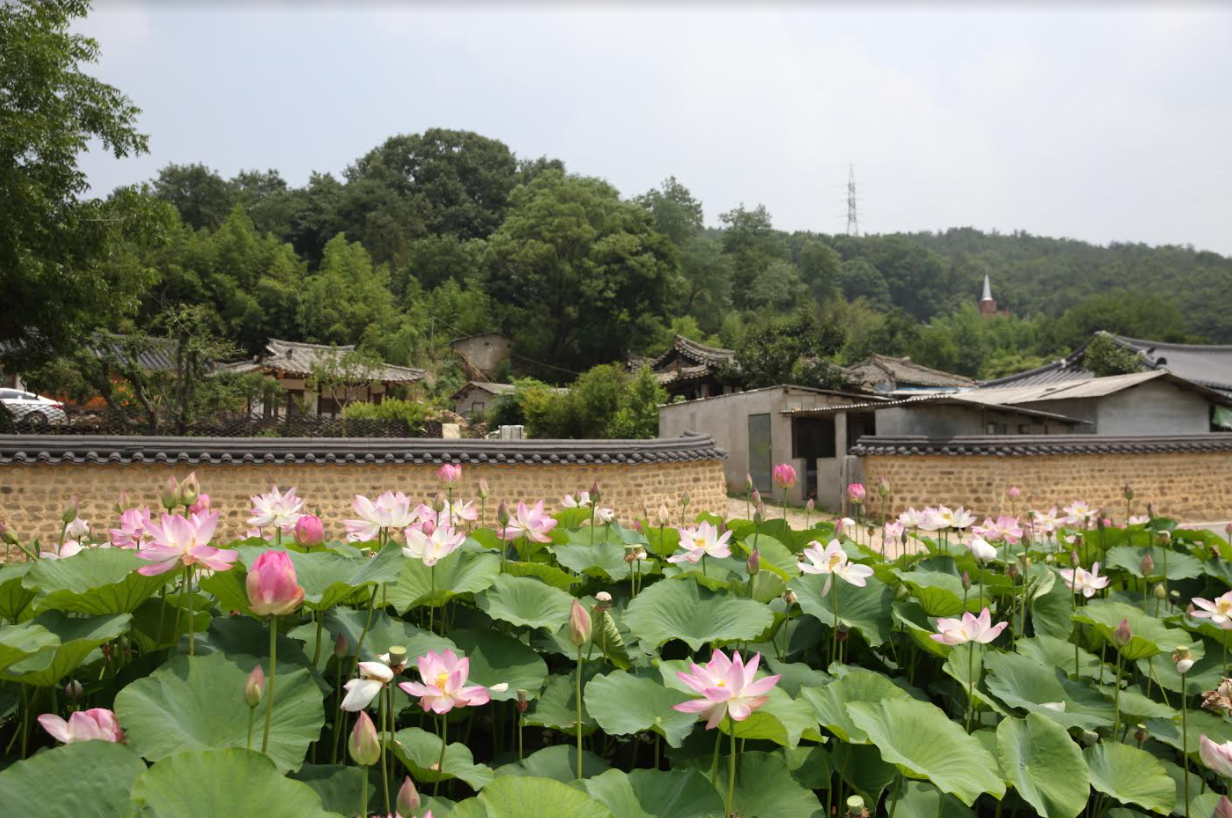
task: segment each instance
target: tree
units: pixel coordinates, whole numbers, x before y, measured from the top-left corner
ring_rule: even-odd
[[[194,229],[216,229],[225,221],[237,202],[237,196],[231,185],[215,171],[202,164],[177,165],[173,163],[161,169],[153,182],[153,192],[156,197],[169,203],[177,210],[182,221]]]
[[[628,352],[653,343],[656,326],[663,316],[675,281],[674,252],[669,242],[651,228],[649,215],[637,205],[621,201],[615,189],[602,180],[569,176],[550,170],[514,192],[507,218],[488,243],[485,290],[500,308],[502,325],[525,358],[575,370],[626,356]]]
[[[319,356],[312,366],[310,375],[305,384],[315,390],[323,397],[328,397],[334,401],[342,412],[363,393],[367,395],[378,379],[379,370],[383,364],[380,356],[369,351],[357,349],[342,351],[335,348],[331,354]]]
[[[1134,291],[1119,289],[1090,297],[1069,308],[1059,321],[1058,340],[1072,348],[1083,344],[1098,330],[1113,334],[1167,341],[1182,341],[1187,340],[1184,317],[1172,296],[1154,292]]]
[[[718,332],[723,316],[731,309],[731,265],[729,257],[723,253],[719,242],[705,236],[695,236],[684,244],[679,253],[682,284],[682,297],[678,310],[693,317],[710,332]]]
[[[788,247],[782,235],[773,229],[770,214],[762,204],[751,210],[741,206],[720,215],[720,220],[726,227],[723,237],[724,252],[732,258],[732,287],[734,306],[742,309],[749,306],[749,296],[753,283],[775,259],[787,259],[789,255]]]
[[[673,176],[663,181],[659,188],[652,189],[643,195],[636,197],[635,201],[650,213],[656,230],[670,239],[677,247],[682,248],[703,229],[703,212],[701,202],[694,198],[688,189]]]
[[[839,281],[841,258],[829,245],[817,239],[807,239],[800,250],[798,263],[802,280],[807,285],[814,300],[823,304],[833,299],[839,293]]]
[[[117,158],[146,152],[148,140],[135,129],[139,109],[117,89],[82,72],[82,65],[97,62],[99,47],[95,40],[70,32],[74,22],[88,12],[86,0],[29,0],[0,4],[0,294],[0,366],[12,372],[34,367],[70,349],[97,327],[135,312],[138,298],[149,282],[148,272],[135,265],[114,263],[113,252],[125,239],[154,236],[166,224],[167,212],[134,190],[122,189],[105,201],[87,197],[89,185],[76,160],[94,139]]]
[[[753,388],[792,383],[807,386],[840,386],[841,378],[827,362],[843,345],[844,335],[838,327],[832,324],[821,325],[810,310],[805,309],[790,318],[767,322],[748,329],[740,345],[736,349],[734,361],[747,386]]]
[[[889,288],[883,275],[877,268],[863,258],[857,258],[844,261],[838,269],[837,281],[844,297],[850,301],[860,298],[866,299],[871,306],[883,310],[889,309],[893,303]]]
[[[1099,377],[1127,374],[1143,371],[1144,367],[1143,359],[1136,353],[1121,346],[1109,335],[1100,333],[1095,336],[1086,347],[1083,356],[1083,366]]]
[[[360,243],[348,242],[345,234],[339,234],[326,245],[320,272],[304,281],[298,321],[307,339],[316,343],[333,344],[352,344],[360,342],[370,330],[379,333],[389,331],[396,318],[388,282],[388,269],[383,265],[373,265],[371,257]]]

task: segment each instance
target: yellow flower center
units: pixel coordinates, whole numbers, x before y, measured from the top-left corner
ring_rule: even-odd
[[[442,690],[445,690],[449,674],[445,673],[442,673],[437,675],[435,682],[435,686]]]
[[[718,687],[725,687],[725,680],[720,680],[716,683]]]

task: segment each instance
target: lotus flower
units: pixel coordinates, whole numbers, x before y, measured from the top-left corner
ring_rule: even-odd
[[[985,539],[992,541],[1003,541],[1013,544],[1018,544],[1025,533],[1017,518],[1004,515],[1000,515],[994,522],[991,518],[986,518],[982,526],[976,527],[975,532]]]
[[[787,463],[782,463],[775,466],[772,473],[773,480],[779,486],[784,489],[793,487],[797,481],[797,473],[794,467]]]
[[[58,546],[57,550],[51,551],[41,551],[39,555],[39,559],[46,559],[50,560],[65,559],[80,553],[85,550],[85,546],[75,540],[66,540]]]
[[[152,543],[137,552],[137,556],[154,564],[137,569],[140,574],[148,576],[158,575],[180,567],[198,564],[215,571],[227,571],[237,558],[239,553],[230,549],[219,549],[208,545],[216,530],[219,514],[215,512],[207,515],[194,515],[186,517],[163,514],[161,524],[152,524],[148,530],[152,537]]]
[[[446,713],[456,707],[476,706],[486,704],[490,699],[488,690],[482,686],[466,686],[469,669],[469,659],[457,657],[448,647],[441,655],[431,651],[416,660],[422,682],[400,682],[399,687],[410,696],[420,697],[420,705],[425,712],[430,710],[438,715]]]
[[[582,491],[576,497],[572,494],[566,494],[562,501],[562,506],[566,508],[588,508],[593,504],[588,491]]]
[[[997,557],[997,549],[989,543],[982,537],[977,534],[973,534],[971,538],[966,544],[977,561],[982,562],[987,562]]]
[[[112,545],[119,548],[132,549],[139,549],[149,535],[148,531],[151,526],[151,519],[149,507],[127,509],[120,514],[119,528],[110,530],[110,534]]]
[[[1065,520],[1069,525],[1084,526],[1092,519],[1098,516],[1098,510],[1093,508],[1084,501],[1075,501],[1070,505],[1063,508],[1066,515]]]
[[[1101,589],[1105,588],[1109,583],[1109,578],[1105,576],[1099,576],[1099,563],[1095,561],[1090,572],[1088,572],[1079,566],[1069,569],[1061,569],[1060,573],[1067,586],[1071,591],[1076,593],[1081,592],[1085,598],[1091,598]]]
[[[755,654],[746,666],[736,651],[730,659],[720,650],[715,650],[705,668],[692,662],[691,673],[678,672],[678,677],[690,688],[704,697],[675,705],[673,709],[687,713],[697,713],[706,718],[706,730],[713,729],[728,715],[735,721],[744,721],[768,699],[768,695],[780,679],[780,675],[772,675],[756,680],[756,673],[760,660],[760,654]]]
[[[112,710],[97,708],[73,713],[67,721],[55,714],[43,714],[38,717],[39,724],[56,740],[65,744],[95,740],[117,743],[124,743],[125,737]]]
[[[266,683],[265,675],[261,665],[257,664],[246,679],[244,690],[244,699],[246,704],[251,708],[258,706],[264,694]]]
[[[1045,512],[1037,510],[1032,512],[1033,519],[1032,524],[1032,528],[1045,534],[1052,534],[1064,523],[1064,519],[1057,515],[1057,507],[1053,506],[1049,511]]]
[[[1200,756],[1204,764],[1213,771],[1227,778],[1232,778],[1232,741],[1217,745],[1204,734],[1200,736],[1199,744]]]
[[[446,463],[439,468],[437,472],[438,479],[447,485],[451,486],[461,481],[462,477],[462,466],[459,464],[452,464]]]
[[[284,494],[275,486],[271,486],[271,490],[264,494],[252,496],[252,515],[247,522],[250,525],[262,528],[270,526],[285,532],[292,530],[301,515],[300,510],[305,502],[296,495],[296,488],[291,488]]]
[[[1192,603],[1203,610],[1194,610],[1193,616],[1199,618],[1210,619],[1212,623],[1223,629],[1232,629],[1232,590],[1211,601],[1201,598],[1193,598]]]
[[[592,620],[589,612],[575,599],[572,604],[568,625],[570,641],[578,648],[590,640],[592,631]]]
[[[1007,626],[1009,622],[1002,622],[992,626],[989,609],[985,607],[978,617],[966,611],[961,619],[941,618],[937,620],[938,633],[929,635],[932,640],[949,645],[960,645],[972,642],[984,644],[993,642]]]
[[[898,516],[898,523],[908,529],[915,529],[920,528],[923,521],[923,517],[922,513],[917,511],[914,507],[910,507]]]
[[[465,540],[465,535],[448,526],[432,526],[429,535],[422,528],[408,527],[404,532],[406,544],[402,549],[404,555],[409,558],[421,560],[426,566],[432,566],[458,548]]]
[[[87,521],[79,517],[74,517],[65,527],[64,532],[66,537],[74,539],[80,539],[88,535],[90,530],[90,525]]]
[[[353,712],[363,710],[394,678],[394,671],[384,663],[379,661],[363,662],[358,663],[359,678],[349,680],[343,687],[348,691],[341,705],[342,710]]]
[[[376,763],[381,757],[381,747],[380,740],[374,725],[367,713],[361,710],[348,741],[348,749],[352,759],[357,764],[363,766],[370,766]]]
[[[209,494],[205,493],[201,493],[198,497],[196,502],[191,504],[189,510],[189,514],[208,513],[211,509],[211,499]]]
[[[377,539],[382,530],[403,529],[417,521],[418,515],[412,511],[410,499],[402,492],[384,492],[374,501],[356,494],[351,505],[358,518],[344,521],[344,526],[348,534],[348,540],[352,542],[369,542]]]
[[[324,524],[319,517],[315,515],[308,514],[300,517],[294,528],[294,534],[296,542],[303,547],[310,547],[318,545],[325,541]]]
[[[720,535],[717,527],[703,520],[697,527],[679,530],[680,540],[679,544],[683,551],[668,558],[668,562],[675,563],[688,562],[696,565],[705,555],[715,558],[725,558],[731,555],[730,545],[731,531],[725,531]]]
[[[604,525],[611,523],[615,520],[615,514],[614,510],[608,508],[598,507],[594,511],[594,520],[595,524]]]
[[[246,589],[251,611],[258,616],[285,615],[298,609],[306,592],[298,584],[295,567],[287,553],[282,551],[266,551],[260,555],[249,571],[246,580]]]
[[[853,483],[848,485],[847,492],[849,499],[854,503],[858,504],[863,502],[866,497],[866,489],[864,485],[860,483]]]
[[[896,540],[902,537],[905,529],[901,522],[893,521],[885,523],[884,530],[884,540]]]
[[[803,559],[798,563],[801,572],[813,574],[826,574],[827,578],[822,591],[822,597],[829,593],[833,576],[837,576],[850,584],[862,587],[866,585],[866,579],[874,573],[871,567],[850,561],[840,542],[834,539],[823,550],[819,542],[813,541],[802,553]]]
[[[523,535],[533,542],[544,543],[552,541],[548,534],[556,525],[557,521],[545,513],[542,499],[532,507],[527,507],[525,503],[520,501],[515,514],[497,532],[502,539],[510,541],[520,539]]]

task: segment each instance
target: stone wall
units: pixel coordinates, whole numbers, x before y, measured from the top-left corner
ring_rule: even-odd
[[[1022,445],[1016,453],[1003,442],[999,448],[990,443],[964,443],[964,439],[952,439],[932,447],[879,445],[878,438],[863,438],[857,450],[863,454],[865,483],[871,487],[884,477],[892,488],[891,508],[895,514],[910,506],[918,509],[930,505],[964,506],[979,515],[1011,511],[1006,489],[1016,485],[1020,491],[1018,510],[1062,506],[1079,499],[1108,510],[1119,523],[1125,515],[1124,485],[1129,484],[1134,490],[1133,513],[1143,515],[1149,502],[1157,514],[1192,523],[1232,520],[1232,451],[1232,441],[1216,440],[1224,435],[1204,435],[1197,444],[1180,442],[1181,438],[1112,439],[1098,444],[1075,441],[1078,436],[1064,436],[1065,443]]]
[[[664,502],[674,509],[685,490],[690,494],[690,510],[724,513],[727,500],[720,451],[706,438],[660,441],[407,441],[395,446],[399,454],[380,453],[379,441],[268,441],[264,445],[279,450],[279,455],[241,453],[258,446],[224,441],[145,445],[135,452],[123,446],[133,438],[69,439],[55,442],[59,449],[49,452],[47,437],[39,441],[43,446],[13,443],[17,436],[0,436],[0,517],[23,537],[56,537],[59,517],[70,496],[78,496],[81,516],[98,526],[114,524],[114,505],[121,491],[127,491],[132,502],[158,508],[158,491],[170,475],[181,479],[194,470],[221,517],[223,537],[241,536],[245,530],[252,495],[276,486],[297,489],[308,509],[321,514],[330,536],[342,536],[342,521],[353,516],[350,505],[354,494],[373,496],[385,490],[400,490],[417,499],[429,497],[442,488],[435,475],[440,462],[462,462],[464,478],[457,495],[473,501],[478,479],[487,479],[491,491],[486,520],[492,526],[498,502],[543,501],[555,512],[564,494],[584,490],[597,481],[602,491],[602,505],[615,509],[623,523]],[[117,441],[100,447],[98,440]]]

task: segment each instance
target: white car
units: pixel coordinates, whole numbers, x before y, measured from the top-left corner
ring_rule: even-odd
[[[53,423],[62,424],[68,421],[63,405],[58,401],[29,392],[15,389],[3,388],[0,392],[0,401],[4,404],[20,427],[43,427]]]

